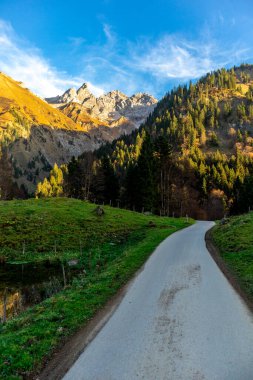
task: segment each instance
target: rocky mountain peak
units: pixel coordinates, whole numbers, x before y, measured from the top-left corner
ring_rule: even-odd
[[[157,99],[151,95],[150,95],[146,93],[137,93],[133,95],[129,98],[133,101],[138,102],[145,105],[151,105],[156,103],[157,101]]]
[[[129,132],[136,128],[145,121],[148,116],[153,110],[157,102],[157,101],[153,96],[143,93],[138,93],[129,97],[120,91],[116,90],[111,91],[96,98],[89,90],[87,83],[84,83],[78,90],[72,89],[67,90],[64,94],[55,98],[47,98],[46,101],[63,110],[66,108],[66,114],[71,117],[68,112],[69,107],[66,107],[71,103],[77,103],[81,105],[78,110],[79,114],[82,112],[89,115],[93,118],[100,120],[103,124],[107,124],[109,127],[113,127],[118,124],[123,120],[125,125],[129,122],[130,129]]]
[[[77,93],[75,89],[73,88],[71,88],[67,90],[61,95],[55,96],[57,97],[45,98],[45,99],[47,103],[51,104],[56,107],[72,102],[76,102],[78,101],[77,97]]]
[[[88,101],[92,100],[94,102],[96,98],[95,98],[93,94],[89,91],[87,83],[83,83],[83,84],[77,91],[77,96],[78,102],[82,104],[83,103],[88,100]]]
[[[77,93],[75,89],[73,88],[71,88],[67,90],[62,96],[62,100],[64,103],[68,103],[72,101],[76,101],[75,100],[77,96]]]
[[[88,85],[85,81],[79,88],[77,91],[77,93],[78,93],[83,90],[88,89]]]
[[[127,95],[126,95],[118,90],[113,90],[115,91],[111,91],[99,97],[102,98],[111,98],[117,100],[123,99],[127,99],[128,98]]]

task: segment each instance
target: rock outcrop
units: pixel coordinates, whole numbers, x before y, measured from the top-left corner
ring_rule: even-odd
[[[94,124],[94,128],[102,125],[112,128],[124,126],[124,133],[130,133],[135,128],[139,127],[153,110],[157,102],[157,101],[153,96],[143,93],[139,93],[129,97],[117,90],[108,93],[96,98],[89,90],[88,85],[84,83],[77,91],[72,88],[66,91],[63,95],[52,98],[46,98],[46,101],[52,105],[58,108],[65,114],[71,118],[76,122],[83,125],[86,122],[81,119],[86,119],[88,115],[96,121]],[[73,114],[75,109],[77,110],[78,116]]]

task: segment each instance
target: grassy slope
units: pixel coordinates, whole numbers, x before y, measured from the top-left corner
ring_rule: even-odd
[[[94,314],[136,271],[144,262],[157,245],[166,237],[177,230],[188,225],[183,219],[161,218],[152,216],[146,216],[133,212],[105,207],[105,215],[100,218],[93,214],[94,205],[76,200],[66,199],[53,199],[49,200],[30,200],[22,202],[14,201],[0,203],[0,252],[9,260],[40,260],[46,257],[55,257],[53,247],[56,240],[59,251],[58,255],[64,258],[76,257],[80,256],[80,238],[83,246],[81,261],[88,272],[85,276],[81,276],[63,291],[40,304],[28,310],[16,318],[8,322],[1,328],[0,341],[0,378],[12,379],[25,377],[30,371],[40,367],[43,358],[47,356],[68,336],[90,319]],[[20,253],[20,247],[25,235],[27,251],[24,258]],[[150,221],[155,222],[155,227],[148,226]]]
[[[212,230],[212,237],[215,244],[219,249],[221,255],[228,267],[238,280],[239,283],[244,291],[253,299],[253,212],[237,217],[230,218],[228,223],[224,225],[219,224]]]
[[[83,202],[72,199],[59,199],[29,200],[25,201],[3,202],[0,203],[0,232],[0,256],[8,261],[38,261],[57,257],[66,258],[73,258],[79,255],[80,251],[80,243],[83,250],[89,250],[89,248],[99,247],[103,242],[109,241],[114,244],[123,239],[132,231],[143,228],[149,219],[140,214],[105,207],[106,212],[104,217],[100,218],[93,212],[96,206],[87,202]],[[23,243],[25,243],[25,255],[21,254],[23,250]]]

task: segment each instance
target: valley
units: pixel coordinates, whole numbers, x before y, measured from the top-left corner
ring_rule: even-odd
[[[202,2],[162,0],[118,2],[114,0],[64,2],[60,1],[0,0],[0,380],[253,380],[253,52],[253,2],[249,0]]]

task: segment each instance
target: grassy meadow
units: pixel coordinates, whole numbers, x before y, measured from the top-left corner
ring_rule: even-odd
[[[223,225],[219,222],[212,231],[212,238],[215,244],[219,249],[222,258],[239,283],[242,289],[248,294],[251,299],[253,299],[253,212],[229,218],[227,223]]]
[[[193,223],[193,220],[177,219],[154,216],[148,216],[134,212],[104,206],[105,215],[97,216],[95,212],[96,205],[73,199],[57,198],[59,199],[32,199],[25,201],[0,202],[0,256],[2,262],[20,263],[59,259],[64,262],[75,258],[84,271],[61,291],[37,305],[32,307],[4,324],[0,325],[0,379],[26,379],[33,370],[39,370],[44,359],[50,356],[55,349],[68,337],[90,320],[94,315],[133,275],[142,265],[151,253],[162,240],[174,232]]]

